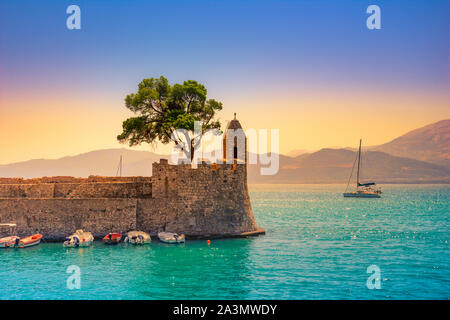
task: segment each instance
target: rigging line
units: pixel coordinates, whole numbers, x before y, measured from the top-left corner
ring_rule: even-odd
[[[362,139],[360,139],[358,154],[358,164],[357,177],[357,181],[356,185],[358,189],[359,186],[360,180],[360,172],[361,156],[361,151]]]
[[[364,180],[363,177],[362,173],[363,171],[363,151],[364,153],[363,149],[361,149],[360,160],[360,179],[358,180],[362,181]]]
[[[119,176],[119,172],[120,172],[120,176],[122,176],[122,156],[120,156],[120,158],[116,173],[116,177]]]
[[[356,157],[353,164],[350,177],[349,176],[348,182],[346,187],[345,192],[347,192],[349,184],[350,184],[350,181],[353,174],[354,168],[356,163],[357,157]]]
[[[120,157],[120,177],[122,177],[122,173],[123,161],[122,154]]]

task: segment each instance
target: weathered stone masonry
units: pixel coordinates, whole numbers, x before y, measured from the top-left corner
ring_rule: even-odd
[[[100,181],[95,181],[95,177],[75,182],[67,182],[65,178],[53,179],[51,183],[45,183],[28,180],[7,181],[0,179],[0,223],[17,223],[17,233],[21,236],[38,232],[42,233],[47,240],[59,240],[70,234],[77,228],[92,232],[94,236],[99,237],[109,232],[125,232],[136,229],[146,231],[155,234],[159,231],[181,232],[193,237],[222,236],[233,236],[248,232],[256,232],[258,228],[254,219],[248,195],[246,179],[246,166],[229,164],[215,165],[201,163],[195,170],[186,164],[170,165],[163,159],[158,163],[153,163],[153,176],[147,180],[133,181],[109,181],[103,176]]]
[[[228,237],[264,233],[263,229],[258,228],[253,215],[247,187],[247,166],[245,162],[235,161],[229,164],[209,164],[204,162],[193,168],[188,164],[170,165],[166,159],[161,159],[159,163],[153,163],[152,169],[153,177],[100,177],[92,176],[87,179],[67,177],[46,177],[38,179],[0,179],[0,223],[13,223],[17,225],[16,232],[20,237],[39,232],[48,240],[61,240],[78,229],[92,232],[96,238],[111,232],[119,232],[124,233],[131,230],[142,230],[154,235],[160,231],[184,233],[189,237]],[[0,236],[5,235],[6,230],[0,229]]]

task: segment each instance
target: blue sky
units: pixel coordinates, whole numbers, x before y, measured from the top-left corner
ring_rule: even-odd
[[[46,74],[65,75],[76,81],[102,81],[105,76],[114,78],[119,71],[123,77],[139,78],[149,74],[165,74],[174,81],[181,81],[187,77],[207,79],[220,87],[234,84],[222,82],[242,79],[256,83],[268,81],[260,77],[254,77],[254,73],[303,82],[317,81],[321,84],[339,81],[356,84],[363,82],[387,86],[401,82],[406,86],[443,86],[449,78],[448,68],[450,5],[445,1],[352,1],[116,1],[19,1],[1,1],[2,69],[17,78],[25,73],[29,82]],[[374,2],[382,8],[382,30],[370,31],[365,27],[366,7]],[[66,9],[69,4],[78,4],[82,12],[82,30],[70,31],[65,28]],[[98,69],[97,75],[91,72],[87,80],[84,71]],[[31,77],[28,71],[35,71]]]
[[[373,95],[407,97],[423,93],[424,102],[431,96],[439,101],[427,110],[432,116],[422,117],[418,110],[401,126],[402,130],[446,117],[445,104],[449,102],[450,67],[449,58],[450,2],[446,1],[233,1],[216,0],[212,1],[48,1],[0,0],[0,91],[3,114],[39,108],[31,103],[19,102],[18,98],[53,102],[64,98],[91,102],[88,107],[98,112],[116,112],[123,107],[123,97],[134,90],[141,78],[164,75],[172,82],[194,79],[206,84],[211,96],[225,103],[224,118],[228,118],[237,109],[251,125],[250,110],[259,110],[262,119],[270,117],[272,111],[269,102],[287,99],[289,106],[283,116],[288,118],[298,96],[307,97],[312,92],[317,93],[309,99],[325,94],[329,100],[340,99],[340,92],[368,97]],[[67,30],[66,25],[66,9],[72,3],[81,7],[82,30]],[[381,7],[382,30],[367,30],[366,25],[366,9],[372,3]],[[324,136],[322,142],[289,144],[283,149],[320,147],[326,144]],[[406,101],[395,114],[383,114],[376,120],[397,116],[409,108]],[[386,105],[401,105],[398,100],[385,100]],[[328,143],[344,145],[350,141],[344,139]],[[361,108],[374,108],[369,103],[361,102]],[[112,135],[112,140],[104,143],[111,146],[116,135]],[[67,106],[67,113],[78,111]]]

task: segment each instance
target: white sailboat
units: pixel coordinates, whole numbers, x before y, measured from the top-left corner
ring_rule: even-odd
[[[353,165],[351,174],[345,192],[343,193],[344,197],[365,198],[380,198],[382,193],[380,189],[375,188],[376,184],[375,182],[361,183],[360,182],[361,155],[361,147],[362,141],[360,138],[359,151],[358,149],[357,159],[358,165],[357,169],[357,173],[356,190],[353,192],[346,192],[349,186],[350,180],[353,174],[354,165]]]

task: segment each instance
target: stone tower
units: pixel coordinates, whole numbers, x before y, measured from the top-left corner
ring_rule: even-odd
[[[236,113],[234,113],[234,119],[229,122],[225,131],[223,138],[223,155],[224,163],[243,164],[247,164],[247,139],[245,134],[240,123],[236,117]]]
[[[224,133],[223,142],[223,149],[224,163],[213,163],[203,162],[195,168],[188,164],[171,165],[165,160],[153,164],[152,189],[152,201],[147,205],[142,205],[142,219],[136,223],[143,230],[148,230],[152,233],[163,230],[171,232],[184,233],[192,237],[225,236],[240,236],[261,234],[265,231],[258,227],[253,214],[248,191],[247,180],[247,142],[245,134],[240,123],[235,117],[228,124]]]

